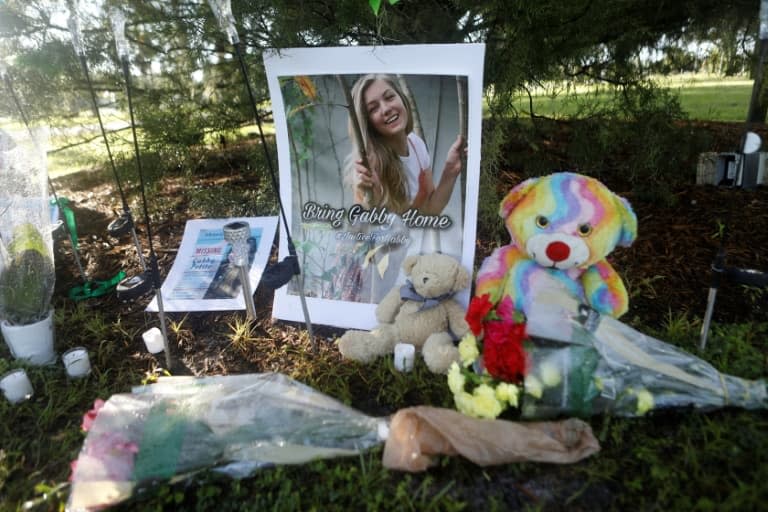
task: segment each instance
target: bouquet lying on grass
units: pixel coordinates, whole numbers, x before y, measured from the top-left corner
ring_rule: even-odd
[[[496,418],[506,411],[516,411],[524,420],[569,416],[587,417],[594,414],[607,413],[619,416],[641,416],[654,409],[689,407],[704,410],[725,407],[756,409],[768,408],[768,396],[765,379],[751,381],[721,373],[705,361],[678,348],[645,335],[612,318],[598,313],[563,294],[542,292],[525,320],[505,300],[494,306],[486,296],[474,297],[466,314],[471,331],[459,343],[461,365],[454,363],[448,373],[448,383],[460,412],[478,418]]]
[[[92,510],[117,503],[130,497],[139,486],[186,476],[200,470],[213,468],[232,477],[247,476],[259,467],[275,464],[300,463],[315,459],[351,455],[380,443],[381,420],[364,415],[317,391],[280,374],[251,374],[231,376],[161,378],[158,383],[134,388],[132,393],[114,395],[106,402],[99,401],[84,420],[83,427],[88,433],[78,459],[73,462],[72,487],[67,510]]]
[[[296,464],[323,458],[354,455],[385,442],[382,464],[385,468],[409,471],[423,471],[435,463],[437,455],[461,455],[481,466],[527,461],[558,463],[575,462],[598,452],[599,445],[587,423],[577,419],[560,422],[517,423],[480,421],[452,410],[423,406],[401,409],[391,418],[375,418],[362,414],[315,390],[283,375],[274,373],[203,377],[163,377],[156,384],[134,388],[132,393],[114,395],[105,402],[99,399],[82,423],[87,435],[77,460],[73,462],[72,484],[67,511],[98,510],[128,499],[141,489],[156,483],[183,479],[198,471],[211,469],[234,478],[246,477],[259,468],[277,464]]]

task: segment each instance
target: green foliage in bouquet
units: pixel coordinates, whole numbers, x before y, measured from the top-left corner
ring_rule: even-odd
[[[0,277],[0,317],[11,324],[18,325],[31,324],[44,318],[48,313],[55,283],[55,271],[52,259],[48,252],[41,232],[33,224],[25,223],[16,228],[12,239],[7,247]]]

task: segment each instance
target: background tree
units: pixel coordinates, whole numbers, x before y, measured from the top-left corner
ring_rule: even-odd
[[[369,45],[415,43],[486,42],[485,88],[493,119],[516,115],[515,100],[526,87],[552,80],[612,84],[622,95],[631,89],[658,92],[645,81],[650,72],[697,68],[731,75],[753,66],[759,2],[755,0],[683,0],[675,2],[628,0],[529,1],[525,0],[402,0],[394,4],[383,1],[376,16],[367,0],[233,0],[233,10],[258,98],[269,99],[260,54],[267,48],[360,44]],[[170,144],[183,147],[200,142],[205,131],[233,128],[252,121],[231,51],[206,2],[189,0],[89,2],[82,10],[84,41],[95,84],[106,102],[111,97],[123,103],[122,86],[114,53],[114,46],[106,13],[109,7],[121,7],[126,13],[140,120],[151,144]],[[28,113],[51,122],[87,108],[85,85],[70,44],[66,23],[68,12],[61,0],[7,0],[0,5],[0,52],[24,95]],[[700,62],[691,62],[690,48],[709,49]],[[3,96],[0,107],[4,113],[14,111]],[[623,99],[611,108],[626,108],[633,102]],[[658,63],[645,58],[652,53],[664,56]],[[483,155],[493,161],[493,147]]]

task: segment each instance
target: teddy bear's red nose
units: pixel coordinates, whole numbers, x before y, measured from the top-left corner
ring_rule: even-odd
[[[548,258],[554,262],[562,261],[568,258],[570,253],[570,249],[568,245],[561,241],[555,241],[548,244],[546,250],[546,254]]]

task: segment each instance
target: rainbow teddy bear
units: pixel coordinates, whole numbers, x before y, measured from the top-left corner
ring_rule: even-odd
[[[614,194],[596,179],[570,172],[561,172],[538,178],[531,178],[513,188],[501,202],[500,214],[511,237],[511,243],[495,250],[482,264],[477,276],[475,296],[480,297],[486,295],[495,306],[509,296],[516,311],[527,313],[537,294],[544,289],[555,289],[569,294],[600,312],[617,318],[628,310],[627,291],[620,277],[605,258],[617,246],[629,246],[637,237],[637,218],[628,201]]]

